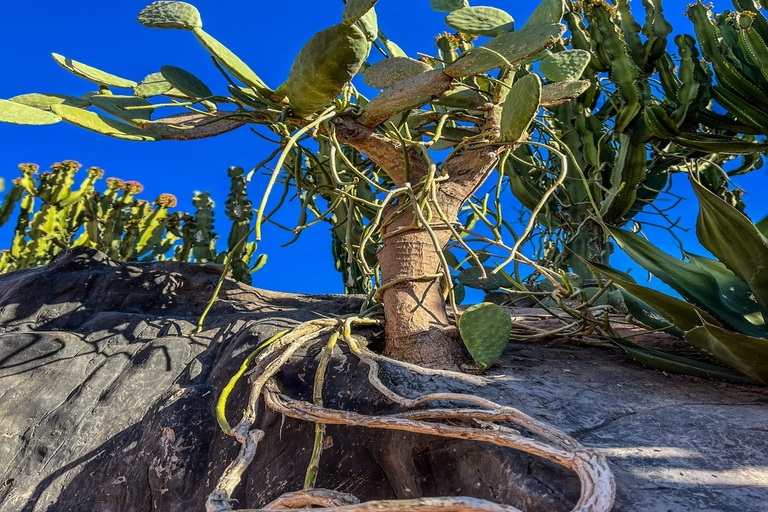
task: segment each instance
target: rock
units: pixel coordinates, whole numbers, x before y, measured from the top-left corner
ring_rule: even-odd
[[[217,427],[214,407],[221,390],[254,348],[278,331],[306,320],[358,312],[362,299],[354,296],[307,296],[269,292],[227,281],[199,336],[189,337],[220,275],[221,266],[172,263],[118,263],[93,250],[81,248],[63,251],[50,266],[0,275],[0,511],[199,511],[226,466],[236,457],[239,445]],[[434,372],[410,373],[395,365],[383,366],[384,382],[410,397],[437,391],[469,392],[516,408],[552,424],[608,455],[618,485],[616,511],[757,511],[768,499],[768,395],[765,388],[670,376],[640,367],[621,352],[562,344],[554,348],[529,342],[509,344],[500,367],[478,376]],[[329,426],[317,485],[355,494],[360,499],[468,494],[528,510],[568,510],[579,497],[578,479],[568,471],[523,453],[476,443],[355,427]],[[261,506],[284,492],[301,489],[314,434],[313,425],[262,410],[258,426],[267,433],[237,492],[237,508]],[[366,383],[367,367],[340,350],[329,365],[325,404],[341,409],[381,414],[398,410]],[[279,375],[283,394],[307,399],[322,341],[303,347]],[[227,414],[234,425],[245,405],[247,386],[241,381],[229,397]]]

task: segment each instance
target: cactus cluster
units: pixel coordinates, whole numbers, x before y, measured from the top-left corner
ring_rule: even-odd
[[[95,186],[105,173],[97,167],[89,168],[79,186],[75,188],[75,175],[82,166],[73,160],[52,164],[50,172],[40,172],[36,164],[20,164],[21,177],[14,180],[0,208],[0,226],[9,222],[15,209],[19,207],[10,248],[0,251],[0,273],[47,264],[62,248],[85,246],[97,249],[116,259],[126,261],[153,261],[169,259],[177,261],[206,261],[222,263],[227,253],[215,251],[216,235],[213,231],[213,203],[206,194],[197,194],[193,202],[197,209],[194,214],[170,210],[178,205],[176,197],[165,192],[151,202],[136,198],[143,190],[141,183],[106,177],[106,190],[99,192]],[[229,242],[230,251],[249,233],[252,214],[249,201],[243,196],[242,168],[239,173],[229,170],[234,187],[226,206],[226,214],[234,221]],[[256,249],[254,241],[232,255],[233,274],[236,279],[250,284],[250,273],[255,270],[247,266]],[[259,268],[264,262],[263,254],[257,260]]]

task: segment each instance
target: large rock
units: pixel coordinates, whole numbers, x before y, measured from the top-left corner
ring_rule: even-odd
[[[268,292],[227,281],[200,334],[189,338],[220,274],[219,266],[167,263],[121,264],[88,249],[65,250],[50,266],[0,275],[0,511],[203,511],[205,498],[240,447],[218,429],[213,412],[220,391],[253,348],[279,330],[309,319],[356,313],[361,299],[349,296],[306,296]],[[768,499],[768,395],[763,388],[669,376],[640,367],[619,352],[565,345],[549,348],[537,343],[514,343],[505,352],[502,365],[482,377],[434,372],[410,373],[395,365],[384,365],[384,379],[391,387],[411,397],[435,391],[469,392],[514,407],[549,422],[608,455],[617,480],[617,511],[758,511]],[[361,499],[465,494],[506,503],[528,510],[568,510],[578,498],[578,480],[568,472],[522,453],[465,441],[449,441],[408,434],[329,426],[318,485],[356,494]],[[315,427],[264,410],[257,426],[268,433],[238,491],[236,508],[260,506],[284,492],[301,489]],[[331,362],[325,400],[330,407],[380,414],[398,410],[366,384],[367,367],[340,350]],[[279,376],[284,393],[297,398],[307,398],[321,344],[315,342],[298,353]],[[248,390],[241,382],[229,398],[228,417],[237,422]]]

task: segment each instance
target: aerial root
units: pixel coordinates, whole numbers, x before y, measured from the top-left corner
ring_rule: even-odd
[[[454,393],[435,393],[412,399],[405,398],[383,384],[379,377],[379,361],[407,368],[412,366],[374,353],[367,349],[363,339],[351,335],[352,326],[382,324],[381,320],[353,316],[341,319],[324,319],[307,322],[272,340],[251,358],[256,365],[263,363],[263,371],[249,377],[250,391],[249,401],[240,424],[226,432],[236,438],[242,445],[237,458],[228,466],[206,504],[206,512],[233,512],[231,497],[245,470],[253,460],[259,441],[265,436],[263,431],[251,428],[255,422],[258,399],[263,397],[266,407],[286,416],[316,423],[318,433],[328,424],[347,425],[402,431],[484,442],[520,450],[551,461],[576,473],[581,483],[581,497],[571,512],[606,512],[612,508],[615,491],[614,479],[604,457],[559,430],[520,411],[474,395]],[[521,512],[516,508],[480,499],[464,497],[449,497],[372,501],[361,503],[353,495],[313,487],[322,447],[316,433],[315,446],[305,482],[309,482],[307,489],[285,494],[260,509],[240,509],[236,512],[252,512],[274,510],[300,510],[310,506],[320,506],[329,511],[362,512]],[[346,344],[351,352],[369,367],[368,380],[381,394],[409,411],[390,415],[365,415],[353,412],[330,409],[322,406],[322,390],[325,371],[331,351],[339,340]],[[298,349],[330,332],[332,337],[321,356],[321,368],[315,378],[314,403],[292,399],[281,394],[274,377],[279,370]],[[549,442],[526,437],[511,428],[487,429],[488,422],[511,422],[522,426]],[[414,409],[416,407],[437,400],[469,403],[476,407]],[[478,426],[457,426],[438,422],[459,419]],[[219,409],[223,414],[225,404],[219,404]]]

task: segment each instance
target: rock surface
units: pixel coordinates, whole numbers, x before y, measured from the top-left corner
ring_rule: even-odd
[[[357,312],[361,299],[350,296],[307,296],[267,292],[228,281],[199,335],[189,338],[219,276],[220,267],[172,263],[122,264],[90,249],[65,250],[50,266],[0,276],[0,511],[199,511],[225,466],[236,456],[238,446],[215,425],[214,406],[221,390],[253,348],[278,331],[302,321]],[[768,502],[768,394],[764,388],[669,376],[639,366],[621,352],[562,343],[553,347],[527,342],[509,344],[500,366],[481,376],[428,372],[412,374],[390,364],[383,369],[386,383],[410,397],[441,390],[472,393],[521,410],[552,424],[608,455],[618,485],[615,511],[761,511]],[[521,453],[466,441],[444,441],[425,436],[330,426],[317,485],[355,494],[361,499],[445,495],[469,495],[504,502],[529,511],[568,510],[578,498],[578,480],[568,472]],[[267,436],[238,491],[236,508],[261,506],[283,492],[300,489],[312,442],[314,426],[267,411],[259,416]],[[396,409],[366,384],[366,368],[353,357],[339,351],[330,364],[326,401],[329,406],[369,413],[391,412]],[[284,393],[306,399],[320,343],[307,346],[280,375]],[[229,399],[228,416],[235,423],[244,406],[247,388],[239,383]]]

